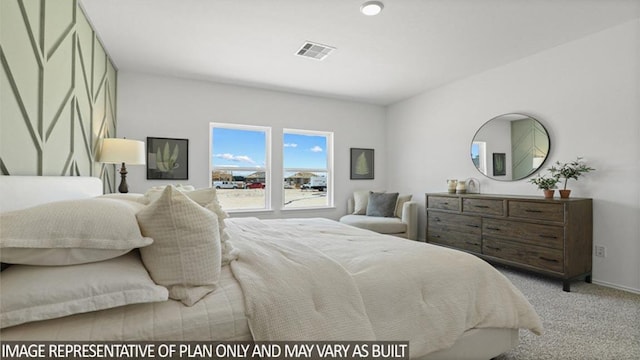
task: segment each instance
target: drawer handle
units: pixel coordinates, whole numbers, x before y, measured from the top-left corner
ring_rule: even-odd
[[[441,219],[439,217],[435,217],[434,220],[434,221],[439,222],[441,222]]]
[[[525,212],[534,213],[542,213],[542,211],[540,210],[526,209]]]
[[[449,205],[449,202],[443,202],[444,205]]]
[[[474,205],[474,207],[479,208],[489,208],[489,206],[485,205]]]
[[[540,256],[542,257],[539,257],[540,259],[545,261],[550,262],[558,263],[559,261],[556,259],[551,259],[544,257]]]
[[[495,227],[487,227],[488,230],[492,230],[499,231],[502,229]]]
[[[479,225],[471,224],[465,224],[467,227],[477,228],[481,227]]]
[[[477,246],[480,244],[476,243],[475,243],[467,241],[465,243],[469,245]]]
[[[439,235],[431,235],[431,237],[436,238],[441,238],[441,236]]]
[[[559,237],[552,235],[550,235],[540,234],[539,237],[551,239],[556,239]]]
[[[501,251],[501,249],[497,247],[487,246],[486,246],[487,248],[493,250],[497,251]]]

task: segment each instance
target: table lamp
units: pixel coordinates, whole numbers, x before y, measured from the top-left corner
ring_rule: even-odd
[[[99,162],[117,164],[121,163],[122,165],[120,170],[121,178],[121,182],[118,188],[119,193],[128,193],[128,186],[126,182],[126,177],[127,171],[125,165],[125,163],[129,165],[145,165],[145,146],[144,142],[135,140],[114,138],[103,138],[102,147],[100,155]]]

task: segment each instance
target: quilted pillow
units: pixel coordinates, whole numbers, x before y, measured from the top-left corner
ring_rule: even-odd
[[[220,228],[220,234],[223,239],[227,236],[224,232],[224,219],[228,218],[228,214],[221,208],[217,196],[216,188],[208,188],[194,189],[193,186],[179,186],[174,188],[183,193],[192,200],[211,211],[215,213],[218,217]],[[150,189],[143,195],[147,204],[148,204],[160,198],[163,192],[167,186],[157,186]]]
[[[182,301],[186,306],[191,306],[215,289],[221,270],[221,247],[217,216],[212,212],[204,208],[176,189],[172,186],[167,186],[160,197],[135,215],[143,234],[154,239],[154,243],[150,246],[141,249],[142,260],[154,281],[168,288],[170,298]]]
[[[369,196],[366,214],[367,216],[386,217],[394,217],[398,195],[398,193],[379,193],[371,192]]]
[[[136,202],[106,198],[91,198],[87,199],[54,202],[16,211],[0,213],[0,260],[5,263],[48,266],[57,265],[72,265],[100,261],[120,256],[136,248],[146,246],[152,243],[153,239],[143,237],[136,221],[135,213],[145,206]]]
[[[195,189],[193,186],[186,185],[176,186],[176,190],[180,191],[195,202],[216,214],[218,218],[218,225],[221,243],[222,265],[227,265],[231,261],[237,258],[237,254],[227,240],[230,238],[225,229],[226,225],[224,219],[228,218],[228,214],[220,206],[215,187]],[[143,195],[147,203],[151,203],[160,197],[166,186],[158,186],[150,189]]]
[[[24,323],[62,317],[74,314],[94,311],[131,304],[164,301],[168,299],[167,289],[154,283],[141,262],[137,252],[133,251],[125,255],[105,261],[69,266],[38,266],[14,265],[3,271],[0,277],[0,288],[2,288],[2,300],[0,304],[0,329]]]

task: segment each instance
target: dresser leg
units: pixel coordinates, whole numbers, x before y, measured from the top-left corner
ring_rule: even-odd
[[[592,277],[591,275],[587,275],[585,278],[585,282],[590,283],[592,283]]]
[[[563,283],[563,291],[568,292],[570,292],[570,281],[566,280],[564,280]]]

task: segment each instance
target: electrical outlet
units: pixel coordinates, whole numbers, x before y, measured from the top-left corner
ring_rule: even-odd
[[[595,248],[595,256],[598,257],[606,257],[606,253],[605,248],[604,246],[600,246],[596,245]]]

